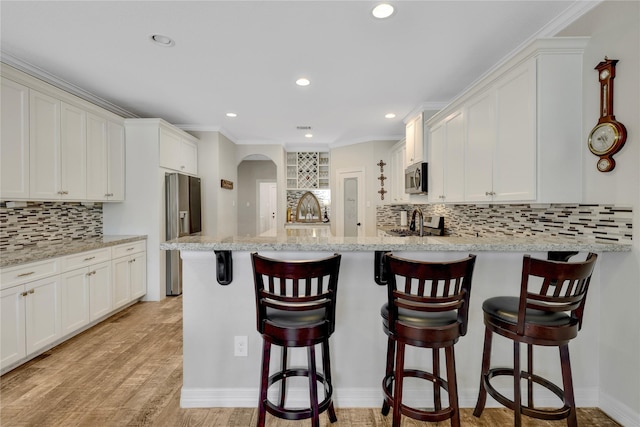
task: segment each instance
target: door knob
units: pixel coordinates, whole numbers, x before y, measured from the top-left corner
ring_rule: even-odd
[[[361,226],[361,223],[359,222],[355,225],[360,226]]]

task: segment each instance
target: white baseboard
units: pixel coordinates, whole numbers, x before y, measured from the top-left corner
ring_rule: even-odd
[[[610,417],[620,424],[626,427],[640,427],[640,413],[634,411],[629,407],[614,399],[610,396],[604,393],[599,393],[599,403],[598,407]]]
[[[185,408],[210,407],[257,407],[258,388],[208,389],[188,389],[183,387],[181,394],[181,407]],[[381,406],[383,395],[380,388],[335,388],[334,393],[334,402],[337,407],[350,408],[369,408]],[[404,388],[404,403],[410,406],[424,407],[425,402],[430,402],[432,397],[431,390],[423,388],[418,389]],[[600,407],[609,414],[606,410],[598,404],[598,388],[575,389],[577,407]],[[288,403],[292,406],[306,406],[308,389],[297,387],[291,387],[288,391]],[[474,389],[459,390],[459,405],[463,408],[475,408],[478,390]],[[558,398],[545,396],[536,396],[536,405],[543,407],[550,407],[559,406]],[[486,407],[499,407],[502,406],[488,395]],[[507,396],[511,393],[507,390],[497,390]],[[272,401],[275,397],[277,389],[273,393]],[[447,396],[445,391],[442,396]],[[615,406],[615,401],[610,406]]]

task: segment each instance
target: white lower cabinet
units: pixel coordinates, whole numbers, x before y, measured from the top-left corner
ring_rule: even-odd
[[[62,277],[62,334],[67,335],[87,325],[91,322],[111,312],[111,267],[109,261],[64,273]]]
[[[127,244],[90,251],[59,258],[2,269],[0,273],[0,369],[4,369],[36,355],[44,349],[55,344],[146,294],[146,241],[137,241]]]
[[[112,270],[113,276],[112,281],[113,309],[119,308],[132,300],[143,296],[146,292],[146,252],[145,241],[114,247],[113,252]]]
[[[1,291],[0,296],[2,300],[0,317],[1,323],[0,368],[7,366],[33,353],[54,342],[61,337],[61,286],[60,275],[42,279],[9,288]]]
[[[111,288],[111,266],[109,262],[105,262],[91,267],[89,273],[89,292],[90,296],[89,301],[89,317],[91,321],[98,319],[112,311]]]
[[[0,291],[0,334],[1,339],[0,346],[0,369],[26,357],[25,316],[25,309],[24,298],[25,286],[21,285]]]

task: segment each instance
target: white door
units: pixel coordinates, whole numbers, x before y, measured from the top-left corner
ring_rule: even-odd
[[[336,202],[337,212],[335,216],[337,220],[336,228],[338,236],[351,237],[359,237],[364,236],[365,232],[364,185],[364,169],[344,169],[337,171],[337,175],[338,189]]]
[[[258,200],[257,205],[259,210],[258,215],[258,227],[257,225],[258,235],[275,235],[277,230],[277,225],[276,221],[277,213],[277,184],[274,182],[263,182],[258,183]]]

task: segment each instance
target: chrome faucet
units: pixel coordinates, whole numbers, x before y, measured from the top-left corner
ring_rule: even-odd
[[[412,213],[412,217],[410,225],[410,230],[415,231],[416,229],[416,222],[415,224],[416,214],[420,215],[419,216],[419,236],[421,237],[423,236],[424,228],[424,218],[422,210],[419,208],[415,208]]]

